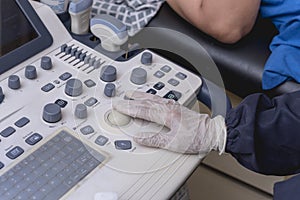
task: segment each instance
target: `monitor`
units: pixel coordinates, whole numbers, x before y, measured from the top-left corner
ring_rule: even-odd
[[[31,57],[50,46],[51,46],[53,40],[51,35],[45,26],[40,19],[28,0],[1,0],[0,3],[0,74],[2,74],[6,71],[12,68],[18,64]]]

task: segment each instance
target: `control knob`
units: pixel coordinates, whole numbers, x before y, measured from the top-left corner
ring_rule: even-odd
[[[50,70],[52,67],[52,63],[51,58],[47,56],[43,56],[41,59],[41,68],[45,70]]]
[[[80,119],[84,119],[87,118],[87,106],[83,104],[78,104],[75,109],[75,113],[74,113],[76,117]]]
[[[132,83],[139,85],[141,85],[145,83],[146,83],[147,79],[147,71],[145,69],[141,68],[135,68],[134,70],[133,68],[130,79]]]
[[[33,79],[37,78],[37,74],[36,67],[32,65],[28,65],[27,67],[26,65],[25,72],[25,77],[28,79]]]
[[[148,52],[144,52],[141,57],[141,63],[145,65],[151,65],[152,63],[152,54]]]
[[[72,78],[74,79],[69,79],[66,83],[65,88],[65,92],[68,96],[75,97],[76,97],[82,94],[83,90],[83,86],[81,81],[78,79]]]
[[[115,95],[115,88],[116,88],[115,84],[111,83],[107,83],[109,84],[106,84],[104,90],[104,94],[108,97],[114,97]]]
[[[44,105],[43,114],[43,120],[49,123],[55,123],[62,119],[61,111],[61,107],[58,105],[54,103],[50,103],[45,106]]]
[[[14,89],[15,90],[20,88],[21,86],[20,80],[19,76],[15,75],[10,75],[8,79],[8,86],[10,89]]]
[[[112,82],[116,80],[117,76],[117,71],[115,67],[111,65],[107,65],[103,67],[100,74],[100,79],[106,82]]]

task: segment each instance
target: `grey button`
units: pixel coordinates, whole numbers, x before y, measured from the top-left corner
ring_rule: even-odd
[[[41,88],[42,91],[47,92],[48,92],[55,88],[55,86],[51,83],[49,83],[47,84]]]
[[[84,127],[80,129],[80,130],[83,135],[87,135],[93,133],[94,131],[93,127],[89,125],[88,125]]]
[[[187,75],[184,74],[180,72],[178,72],[175,76],[180,79],[183,80],[187,78]]]
[[[96,84],[93,80],[89,79],[85,81],[84,80],[84,84],[89,88],[96,86]]]
[[[160,71],[156,71],[154,74],[154,76],[158,78],[162,78],[165,74],[164,73]]]
[[[173,79],[168,80],[168,83],[174,86],[177,86],[180,82],[178,80],[171,78]]]
[[[24,151],[21,147],[17,146],[15,147],[8,152],[6,154],[7,157],[11,159],[15,159],[20,156],[20,155],[24,153]]]
[[[72,77],[72,74],[68,72],[67,72],[63,73],[63,74],[59,76],[59,79],[64,81]]]
[[[84,102],[85,105],[90,107],[96,104],[98,101],[96,98],[92,97],[90,98]]]
[[[161,70],[166,73],[170,72],[172,68],[170,66],[166,65],[165,64],[162,68],[161,66]]]
[[[161,82],[156,83],[153,87],[157,90],[162,90],[160,89],[164,88],[165,84]]]
[[[131,141],[127,140],[117,140],[113,143],[115,144],[115,148],[119,150],[128,150],[132,148],[132,144]]]
[[[145,83],[146,83],[147,79],[147,71],[145,69],[141,68],[135,68],[134,70],[133,68],[130,79],[132,83],[139,85],[141,85]]]
[[[20,88],[21,87],[20,78],[16,75],[11,75],[10,77],[9,75],[8,82],[8,86],[10,89],[14,89],[15,90]]]
[[[16,131],[13,127],[10,126],[4,129],[4,130],[0,132],[0,135],[4,137],[7,137],[11,135]]]
[[[30,120],[28,119],[29,118],[23,117],[16,122],[15,123],[16,126],[20,128],[24,126],[30,122]]]
[[[35,133],[33,134],[25,140],[26,143],[30,145],[34,145],[40,141],[40,139],[41,141],[43,137],[39,134],[37,133]]]
[[[95,143],[101,146],[103,146],[107,143],[109,139],[106,137],[102,135],[101,135],[96,138]]]

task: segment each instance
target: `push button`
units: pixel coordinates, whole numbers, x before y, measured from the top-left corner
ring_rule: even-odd
[[[158,78],[162,78],[165,74],[163,72],[159,71],[158,71],[154,73],[154,76]]]
[[[180,72],[178,72],[175,76],[180,79],[183,80],[187,78],[187,75],[184,74]]]
[[[89,79],[85,81],[84,80],[84,84],[89,88],[96,86],[96,84],[93,80]]]
[[[151,94],[155,95],[157,92],[157,91],[153,89],[149,89],[149,90],[145,92]]]
[[[0,168],[1,170],[4,166],[4,165],[1,161],[0,163]]]
[[[89,107],[90,107],[96,104],[98,101],[96,98],[92,97],[90,98],[84,102],[85,105]]]
[[[30,145],[34,145],[40,141],[40,139],[41,141],[43,137],[39,134],[38,133],[34,133],[34,134],[30,136],[30,137],[25,140],[26,143]]]
[[[132,148],[132,144],[131,141],[127,140],[117,140],[113,143],[115,144],[115,148],[119,150],[128,150]]]
[[[169,80],[168,83],[174,86],[180,85],[178,84],[181,83],[177,80],[172,78],[172,79]]]
[[[16,122],[15,123],[16,126],[20,128],[24,126],[30,122],[30,120],[28,119],[29,118],[23,117]]]
[[[64,81],[72,77],[72,74],[68,73],[70,72],[65,72],[65,73],[59,76],[59,79],[63,81]]]
[[[24,151],[21,147],[17,146],[16,146],[7,153],[6,154],[7,157],[11,159],[15,159],[20,156],[20,155],[24,153]]]
[[[11,135],[16,131],[13,127],[10,126],[6,128],[2,131],[1,131],[0,135],[4,137],[7,137]]]
[[[97,137],[95,141],[96,144],[100,146],[104,146],[108,141],[108,138],[102,135],[101,135]]]
[[[63,108],[69,103],[66,101],[61,99],[57,99],[55,102],[55,104],[59,105],[62,109]]]
[[[168,99],[172,99],[176,101],[177,101],[181,98],[182,94],[179,92],[172,90],[173,91],[169,91],[165,96],[162,97]]]
[[[167,65],[163,65],[165,66],[161,67],[161,70],[166,73],[170,72],[171,71],[171,67]]]
[[[47,92],[48,92],[55,88],[55,86],[51,83],[49,83],[47,84],[41,88],[42,91]]]
[[[165,84],[161,82],[156,83],[153,87],[157,90],[162,90],[160,89],[164,88]]]
[[[94,132],[94,128],[93,130],[92,126],[88,125],[80,129],[81,133],[84,135],[88,135]]]

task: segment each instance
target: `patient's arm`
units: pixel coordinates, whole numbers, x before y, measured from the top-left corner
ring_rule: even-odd
[[[220,41],[226,43],[232,43],[236,42],[240,39],[245,35],[250,32],[254,24],[259,10],[260,0],[167,0],[168,4],[180,15],[185,19],[204,32],[210,35]]]

